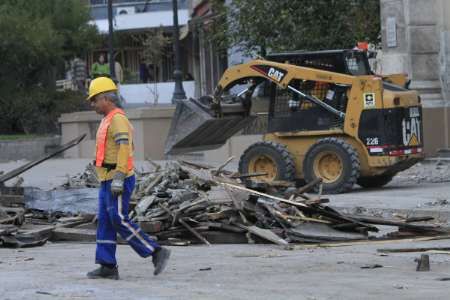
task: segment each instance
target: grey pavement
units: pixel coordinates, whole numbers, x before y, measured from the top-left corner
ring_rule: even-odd
[[[64,243],[48,244],[42,247],[19,250],[13,249],[0,249],[0,298],[13,300],[30,299],[218,299],[300,299],[311,300],[390,299],[419,300],[448,299],[450,281],[438,280],[450,276],[450,255],[431,254],[431,272],[416,272],[414,260],[420,253],[398,253],[381,256],[376,248],[401,247],[448,246],[448,240],[416,243],[372,244],[347,247],[306,249],[287,251],[272,245],[227,245],[172,247],[172,258],[166,271],[156,278],[152,274],[153,267],[151,261],[140,258],[126,245],[117,247],[121,281],[87,279],[84,274],[93,268],[95,244],[74,244]],[[369,264],[380,264],[383,268],[367,269],[360,268]]]

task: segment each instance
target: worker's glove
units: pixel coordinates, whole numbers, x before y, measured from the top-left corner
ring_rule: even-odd
[[[123,193],[124,179],[126,178],[126,174],[122,173],[123,172],[116,171],[115,176],[114,174],[113,179],[111,185],[111,191],[113,195],[117,196]]]

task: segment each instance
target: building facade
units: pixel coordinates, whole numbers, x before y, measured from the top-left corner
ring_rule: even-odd
[[[382,47],[381,70],[383,74],[396,73],[407,73],[411,81],[410,88],[418,90],[421,96],[423,107],[423,130],[426,155],[434,155],[441,149],[449,148],[450,135],[449,130],[450,70],[450,1],[446,0],[381,0]]]
[[[125,102],[125,106],[133,107],[145,105],[164,104],[170,104],[174,88],[173,74],[174,70],[173,19],[172,0],[113,0],[114,59],[120,65],[123,72],[123,81],[121,81],[121,92]],[[194,86],[192,52],[192,41],[188,29],[188,23],[190,16],[188,9],[189,0],[178,0],[178,17],[180,29],[180,43],[183,78],[187,96],[194,97]],[[108,56],[108,23],[107,12],[108,0],[91,0],[86,2],[90,9],[92,19],[91,23],[95,25],[103,36],[101,46],[85,56],[89,75],[91,67],[101,54]],[[164,45],[157,58],[150,61],[146,53],[154,53],[154,49],[149,51],[154,42],[148,39],[149,36],[156,36],[156,32],[162,34],[165,40]]]
[[[195,96],[207,95],[213,93],[216,85],[220,79],[221,76],[228,66],[227,53],[216,48],[215,44],[209,37],[210,26],[214,20],[215,15],[211,7],[210,1],[206,0],[193,0],[189,2],[189,11],[191,19],[189,22],[189,28],[192,44],[192,55],[191,59],[193,63],[193,75],[196,80],[195,85]]]

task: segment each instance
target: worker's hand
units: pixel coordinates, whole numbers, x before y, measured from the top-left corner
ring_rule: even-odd
[[[117,196],[123,193],[124,183],[125,177],[126,179],[126,174],[122,173],[123,172],[116,171],[111,184],[111,191],[114,196]]]

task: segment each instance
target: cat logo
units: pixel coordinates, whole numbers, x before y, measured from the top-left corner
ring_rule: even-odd
[[[279,83],[283,80],[287,73],[287,71],[280,68],[274,66],[264,65],[254,65],[256,66],[251,66],[252,69],[278,83]]]
[[[278,82],[280,82],[283,78],[285,76],[284,72],[280,71],[281,70],[276,70],[276,69],[272,67],[270,68],[269,69],[267,75],[274,80]]]
[[[417,117],[407,119],[403,119],[402,123],[403,139],[403,144],[406,146],[417,146],[421,144],[421,132],[420,119]]]
[[[370,108],[374,108],[376,107],[375,94],[376,93],[364,93],[363,95],[364,107],[365,109]]]

